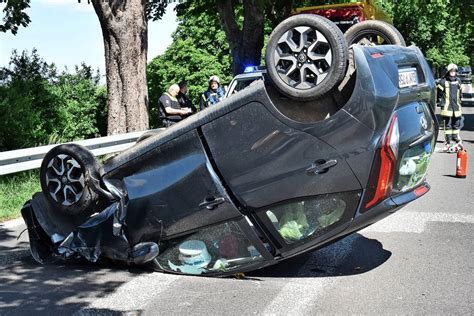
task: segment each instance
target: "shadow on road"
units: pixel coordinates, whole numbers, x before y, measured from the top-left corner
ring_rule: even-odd
[[[23,240],[15,243],[17,245],[14,247],[3,241],[14,240],[18,239],[17,233],[11,230],[7,229],[0,229],[0,266],[6,266],[8,263],[18,259],[18,258],[26,256],[29,252],[29,246],[28,242]],[[24,237],[27,237],[27,233],[25,230]]]
[[[369,238],[357,233],[349,236],[331,245],[321,249],[286,260],[276,265],[246,274],[250,277],[256,278],[263,277],[300,277],[305,278],[314,277],[332,277],[354,275],[364,273],[376,268],[381,265],[389,259],[391,255],[390,251],[383,249],[383,245],[379,241]]]
[[[21,242],[15,246],[7,246],[6,240],[16,239],[15,232],[8,229],[0,229],[0,315],[60,314],[69,314],[87,307],[89,302],[115,291],[119,286],[128,281],[132,276],[126,267],[100,264],[71,264],[57,263],[41,265],[35,262],[29,252],[28,242]],[[107,311],[108,315],[113,315],[115,311]]]
[[[446,177],[455,178],[460,180],[464,180],[465,182],[465,178],[458,177],[455,175],[448,175],[446,174],[442,176]]]

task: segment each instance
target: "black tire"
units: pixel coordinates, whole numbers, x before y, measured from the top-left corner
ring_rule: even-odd
[[[266,58],[267,72],[275,87],[283,94],[295,100],[307,101],[322,97],[338,85],[344,77],[348,58],[348,48],[343,34],[333,22],[321,16],[309,14],[301,14],[290,17],[279,24],[270,35],[269,41],[266,51]]]
[[[50,204],[56,209],[68,215],[88,215],[93,213],[98,200],[98,194],[92,190],[92,179],[99,179],[100,175],[97,161],[91,152],[85,147],[75,144],[64,144],[55,147],[48,152],[43,160],[40,171],[40,179],[42,190]]]
[[[345,36],[348,45],[356,44],[367,45],[395,45],[406,46],[405,40],[399,31],[392,25],[386,22],[377,20],[366,20],[368,21],[363,21],[352,26],[346,31]]]

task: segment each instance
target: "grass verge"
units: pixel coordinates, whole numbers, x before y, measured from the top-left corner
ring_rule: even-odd
[[[33,193],[37,192],[41,190],[39,179],[39,170],[33,170],[14,174],[12,175],[0,176],[0,222],[19,217],[21,209],[24,203],[32,197]]]

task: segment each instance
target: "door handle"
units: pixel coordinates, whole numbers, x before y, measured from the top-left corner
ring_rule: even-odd
[[[221,197],[216,198],[212,197],[210,198],[206,198],[205,201],[199,204],[199,208],[201,209],[205,208],[209,210],[211,210],[215,209],[218,205],[223,203],[225,202],[225,198]]]
[[[318,160],[313,163],[307,170],[306,168],[306,173],[309,175],[313,175],[326,173],[329,169],[337,164],[337,160],[333,159],[327,161],[325,160]]]

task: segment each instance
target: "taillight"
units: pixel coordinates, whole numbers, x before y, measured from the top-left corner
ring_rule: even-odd
[[[380,152],[380,169],[377,184],[373,198],[365,205],[366,209],[373,206],[389,195],[392,188],[393,182],[394,172],[397,160],[398,154],[399,141],[400,135],[399,137],[398,119],[396,114],[394,114],[390,122],[390,124],[386,134],[385,134]]]

